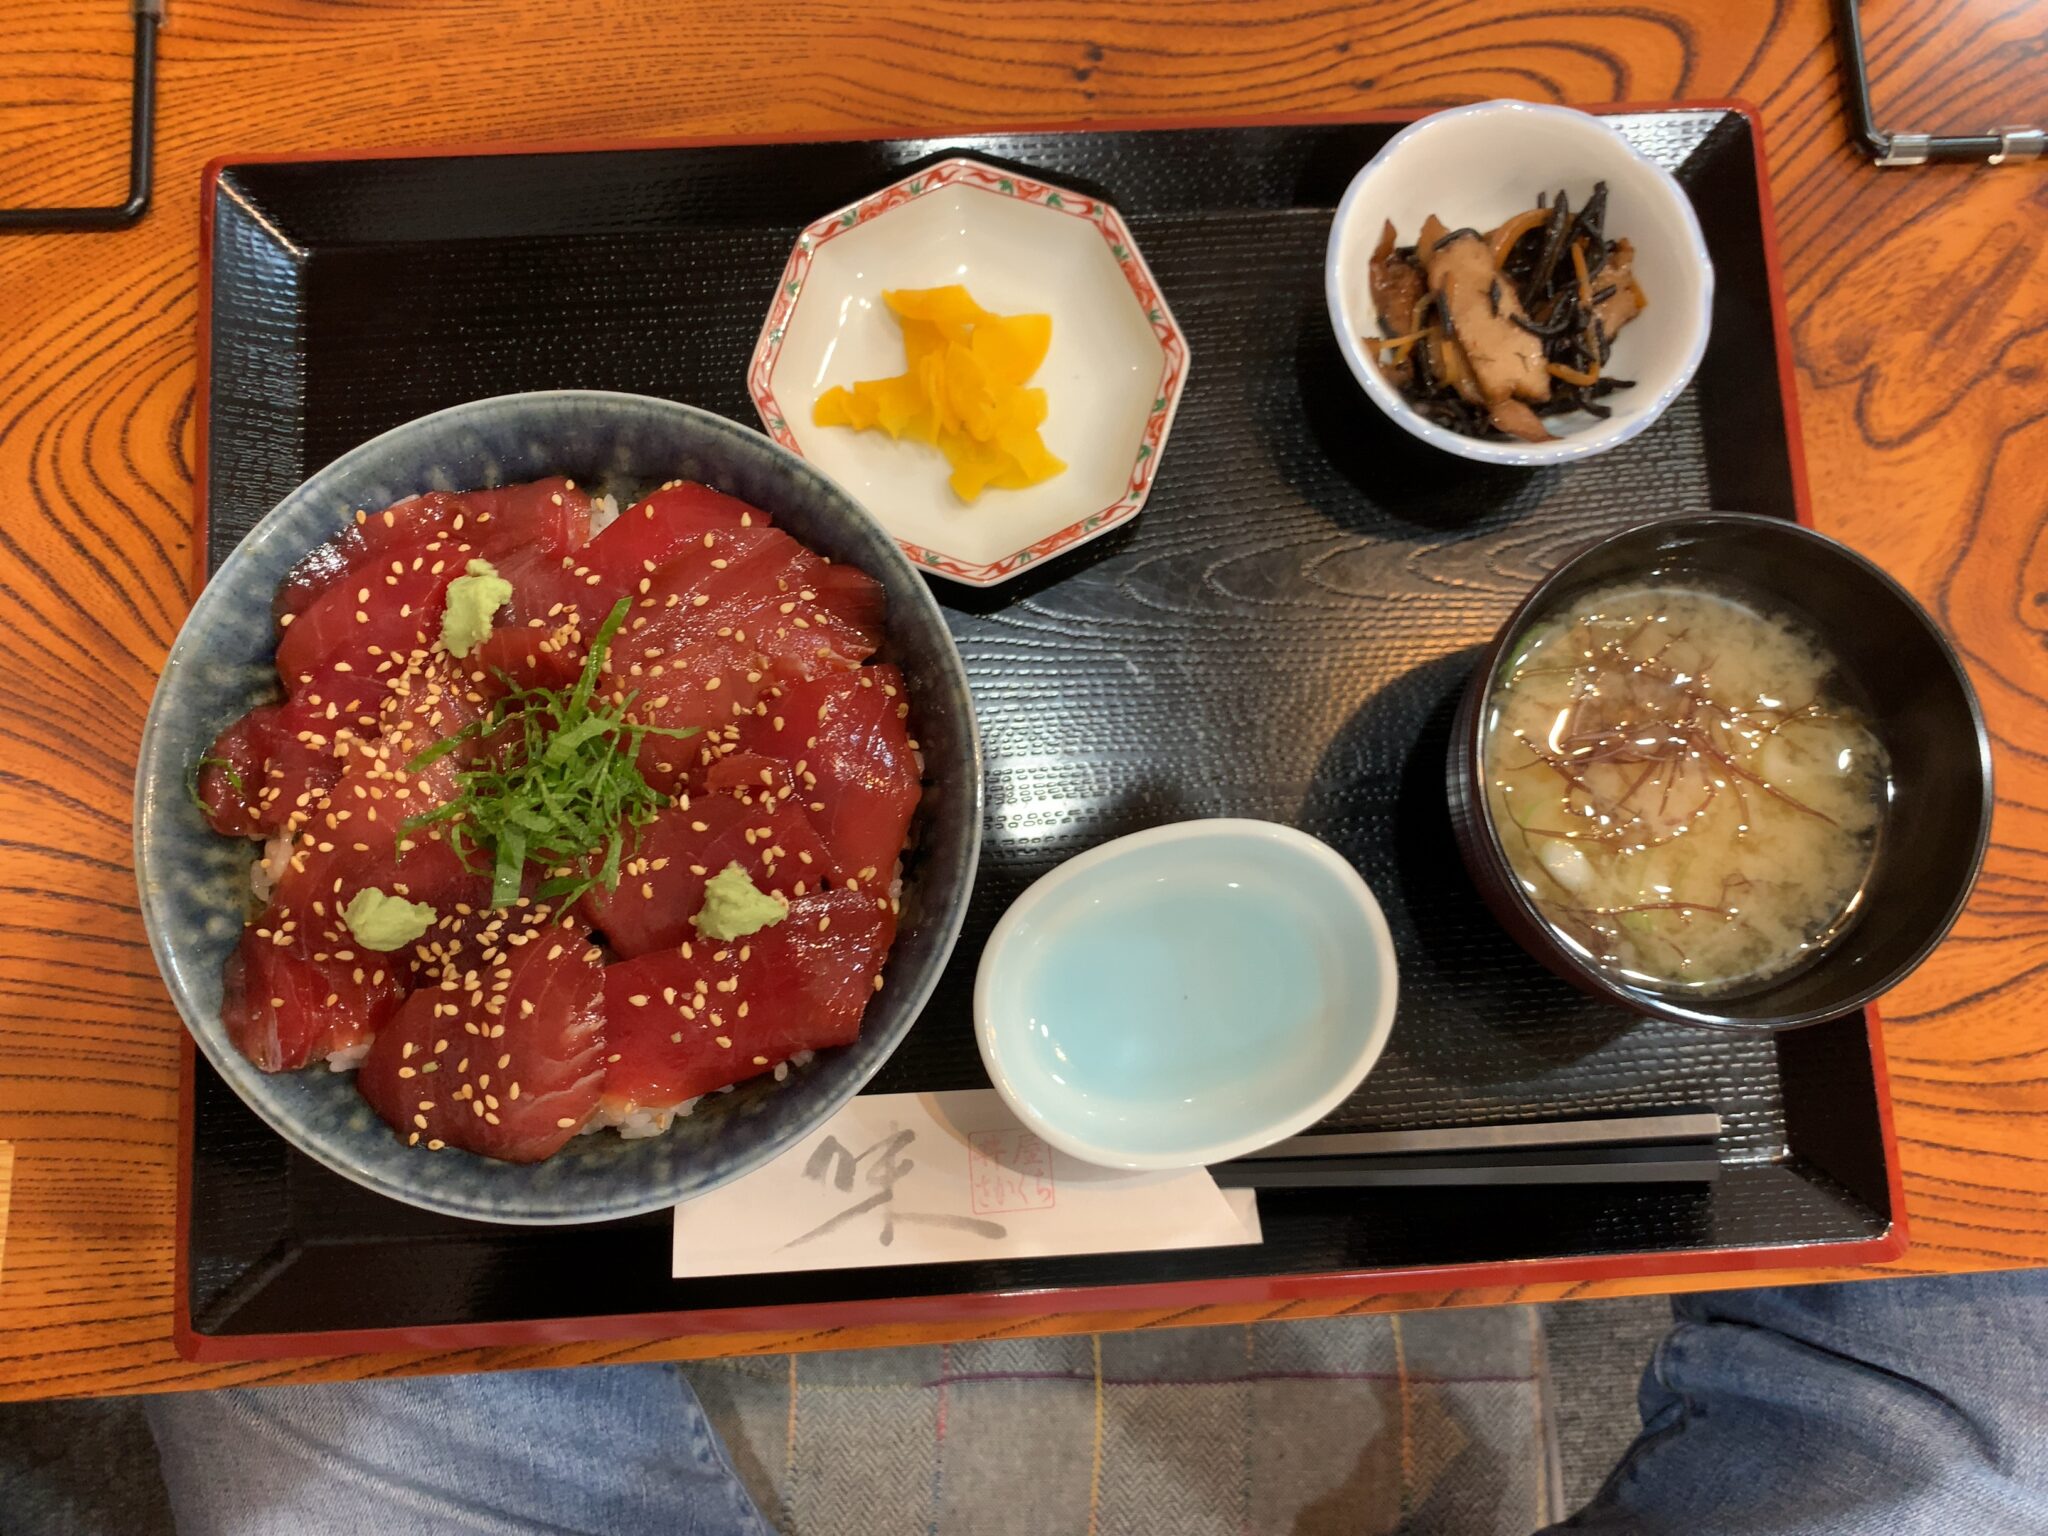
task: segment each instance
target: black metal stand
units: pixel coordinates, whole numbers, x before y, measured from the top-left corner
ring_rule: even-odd
[[[1983,161],[1993,166],[2039,160],[2048,148],[2048,134],[2037,128],[2009,127],[1981,135],[1933,135],[1922,133],[1890,133],[1876,127],[1861,31],[1859,0],[1835,0],[1837,42],[1841,53],[1847,111],[1859,142],[1879,167],[1901,167],[1939,161]]]
[[[131,98],[129,194],[120,205],[95,207],[0,209],[0,232],[15,230],[111,230],[129,227],[139,220],[148,207],[151,195],[156,83],[157,35],[164,18],[165,0],[132,0],[134,20],[133,69]]]

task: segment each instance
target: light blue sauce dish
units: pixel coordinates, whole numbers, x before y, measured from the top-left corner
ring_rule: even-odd
[[[1329,1113],[1357,1087],[1378,1058],[1392,1029],[1397,993],[1396,961],[1382,909],[1355,869],[1325,843],[1293,828],[1257,820],[1213,819],[1172,824],[1116,839],[1069,861],[1031,886],[999,921],[983,953],[975,991],[976,1038],[990,1078],[1012,1111],[1046,1142],[1094,1165],[1132,1169],[1192,1167],[1225,1161],[1299,1132]]]

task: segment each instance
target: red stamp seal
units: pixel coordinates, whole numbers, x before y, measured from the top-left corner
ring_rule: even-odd
[[[1053,1208],[1057,1200],[1050,1147],[1034,1134],[1021,1128],[975,1132],[968,1136],[969,1181],[972,1211],[979,1215],[1008,1213]]]

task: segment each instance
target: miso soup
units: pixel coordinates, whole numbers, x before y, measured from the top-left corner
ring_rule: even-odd
[[[1633,984],[1703,993],[1733,990],[1785,971],[1825,946],[1853,917],[1875,856],[1888,779],[1883,750],[1856,707],[1832,690],[1833,660],[1815,640],[1793,624],[1726,595],[1691,588],[1632,584],[1588,592],[1522,638],[1488,701],[1483,757],[1491,813],[1510,864],[1534,904],[1568,942]]]

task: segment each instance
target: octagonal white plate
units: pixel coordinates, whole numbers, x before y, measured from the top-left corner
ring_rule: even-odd
[[[991,586],[1136,517],[1149,493],[1186,378],[1189,358],[1185,340],[1116,209],[1099,199],[960,157],[943,161],[813,223],[799,235],[748,369],[749,390],[769,435],[812,461],[859,499],[921,568],[971,585]],[[991,489],[972,505],[960,502],[948,485],[949,466],[935,448],[874,433],[812,426],[812,404],[830,386],[898,374],[906,367],[900,329],[881,298],[884,288],[922,288],[963,283],[979,304],[996,313],[1051,313],[1054,327],[1048,356],[1032,382],[1048,392],[1045,444],[1069,467],[1045,483],[1020,490]]]

